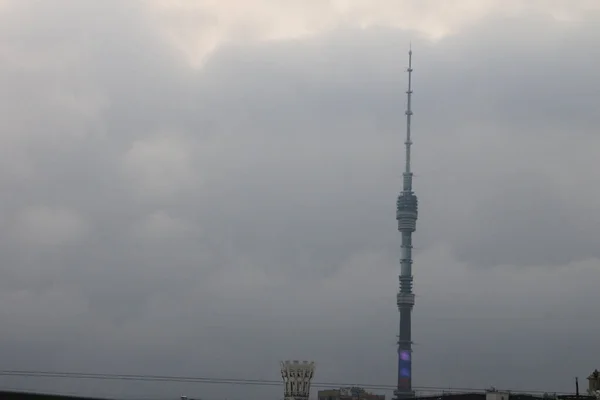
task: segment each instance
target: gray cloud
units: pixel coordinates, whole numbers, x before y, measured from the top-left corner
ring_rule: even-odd
[[[394,203],[400,183],[407,32],[389,29],[343,30],[301,40],[225,46],[216,51],[203,68],[195,71],[162,39],[138,2],[59,2],[52,6],[24,1],[3,11],[1,48],[8,62],[0,67],[6,116],[2,126],[0,315],[6,328],[0,332],[0,350],[12,368],[277,379],[277,361],[286,358],[313,358],[319,363],[318,381],[394,383],[396,315],[395,306],[398,238],[395,232]],[[416,241],[415,377],[417,386],[499,386],[525,389],[570,390],[572,376],[596,367],[586,344],[598,327],[589,319],[598,253],[595,238],[600,194],[594,184],[598,97],[594,75],[597,15],[590,14],[583,22],[566,25],[536,16],[510,20],[489,20],[434,44],[415,39],[415,166],[421,211]],[[34,380],[2,379],[8,386],[109,395],[150,396],[199,393],[208,397],[279,396],[280,388],[261,388]]]

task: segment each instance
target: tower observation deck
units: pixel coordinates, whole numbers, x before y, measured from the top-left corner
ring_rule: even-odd
[[[415,297],[412,291],[413,282],[412,269],[412,234],[416,229],[416,223],[418,215],[418,200],[412,189],[411,152],[411,122],[412,112],[411,107],[412,85],[412,49],[409,53],[408,81],[406,119],[406,130],[405,151],[406,159],[405,170],[403,174],[403,188],[397,199],[397,206],[396,217],[398,224],[398,229],[401,234],[401,253],[400,260],[401,272],[399,278],[399,291],[397,295],[397,304],[400,315],[398,350],[398,377],[395,395],[397,399],[401,399],[415,397],[412,388],[412,350],[411,327],[411,315],[415,301]]]

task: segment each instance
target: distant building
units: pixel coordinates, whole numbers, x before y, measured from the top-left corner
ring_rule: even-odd
[[[574,394],[557,394],[547,393],[531,394],[517,393],[505,391],[500,391],[493,389],[485,392],[457,393],[447,392],[434,395],[420,396],[416,396],[416,399],[421,400],[499,400],[503,397],[507,400],[588,400],[596,400],[595,397],[582,395],[578,396]]]
[[[590,395],[594,395],[600,398],[600,373],[597,369],[588,377],[589,385],[588,394]]]
[[[510,392],[501,392],[495,389],[491,389],[493,390],[488,390],[485,394],[485,400],[508,400],[510,396]]]
[[[537,395],[531,394],[514,393],[494,391],[487,391],[489,392],[454,393],[450,392],[442,393],[436,395],[420,396],[416,396],[416,399],[421,400],[490,400],[495,398],[497,399],[508,395],[508,400],[595,400],[594,396],[576,396],[575,394],[569,395],[560,395],[548,393],[541,393]]]
[[[499,391],[495,389],[491,389],[491,390],[486,391],[486,400],[509,400],[510,394],[509,392],[503,391]]]
[[[281,361],[281,374],[284,384],[284,400],[309,400],[311,382],[314,376],[315,370],[315,363],[306,361],[301,362],[296,360],[292,361]]]
[[[349,387],[347,388],[333,389],[327,390],[323,390],[318,392],[318,400],[385,400],[385,395],[381,395],[370,393],[359,387]]]

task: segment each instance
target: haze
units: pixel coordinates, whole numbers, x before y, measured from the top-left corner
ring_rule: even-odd
[[[420,206],[414,257],[416,304],[413,315],[414,386],[574,391],[574,376],[583,380],[600,362],[597,358],[600,202],[599,167],[600,86],[596,70],[600,59],[600,3],[593,0],[344,0],[155,0],[5,0],[0,2],[0,301],[0,369],[174,375],[222,378],[278,379],[280,359],[315,360],[318,366],[315,381],[393,385],[396,381],[397,283],[400,237],[396,230],[395,203],[402,182],[407,50],[412,41],[414,69],[413,169]],[[206,399],[281,398],[281,387],[0,377],[0,387],[112,397],[147,398],[185,394]]]

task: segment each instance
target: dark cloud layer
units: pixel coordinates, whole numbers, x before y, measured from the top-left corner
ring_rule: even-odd
[[[308,39],[220,47],[202,69],[194,69],[158,35],[138,2],[52,2],[56,4],[22,1],[3,10],[0,32],[2,101],[1,140],[0,298],[2,369],[61,370],[122,373],[278,379],[278,361],[287,358],[315,359],[318,365],[317,381],[394,384],[397,320],[395,304],[398,246],[394,217],[395,197],[400,186],[407,32],[387,29],[343,29]],[[598,189],[595,180],[599,91],[595,74],[598,15],[591,14],[582,22],[567,24],[536,16],[507,20],[488,20],[436,43],[415,40],[415,186],[422,203],[416,242],[415,380],[416,386],[496,387],[571,391],[572,377],[597,367],[588,346],[598,328],[591,313],[597,272]],[[278,388],[3,378],[0,386],[127,397],[196,394],[207,397],[281,396]]]

